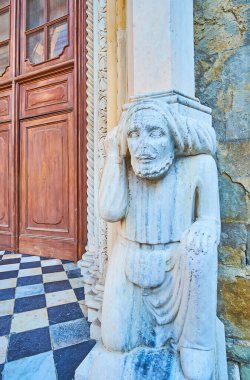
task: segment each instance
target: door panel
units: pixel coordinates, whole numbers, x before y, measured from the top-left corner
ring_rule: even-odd
[[[2,122],[10,120],[11,116],[11,90],[4,90],[6,91],[1,91],[0,98],[0,121]]]
[[[36,244],[42,239],[46,248],[46,242],[48,242],[51,248],[59,243],[61,239],[71,245],[73,250],[76,242],[76,230],[75,226],[77,218],[75,211],[77,209],[76,204],[76,200],[74,192],[76,188],[75,138],[74,133],[74,126],[71,114],[66,113],[61,115],[29,120],[21,122],[21,143],[20,147],[21,157],[21,190],[20,199],[21,209],[20,232],[20,251],[25,248],[25,252],[37,253]],[[37,251],[41,254],[41,248]]]
[[[9,228],[9,194],[8,190],[9,180],[9,153],[8,155],[9,147],[9,132],[8,127],[1,127],[0,130],[0,187],[2,195],[0,199],[0,228]]]
[[[11,161],[12,159],[10,137],[10,130],[11,126],[10,122],[5,124],[0,124],[0,187],[1,191],[0,202],[0,245],[1,249],[11,249],[13,244],[12,217],[12,193],[11,191],[13,187],[12,180],[12,174],[13,166]]]
[[[72,109],[74,105],[73,82],[73,73],[71,72],[67,74],[58,75],[41,80],[37,81],[33,81],[30,83],[22,84],[20,87],[21,117],[32,116],[40,115],[45,113],[68,109],[70,108]]]

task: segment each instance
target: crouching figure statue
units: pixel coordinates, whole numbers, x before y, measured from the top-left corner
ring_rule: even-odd
[[[217,249],[220,233],[220,223],[217,170],[213,156],[216,145],[215,134],[212,128],[172,112],[170,106],[160,101],[143,101],[131,105],[119,125],[108,133],[105,141],[106,159],[102,177],[100,192],[100,211],[102,218],[109,222],[121,221],[117,239],[108,263],[102,311],[102,348],[106,371],[99,368],[102,373],[97,379],[126,380],[145,379],[204,380],[227,379],[219,375],[217,338],[218,322],[216,316],[217,284]],[[98,358],[92,364],[93,368],[99,365]]]

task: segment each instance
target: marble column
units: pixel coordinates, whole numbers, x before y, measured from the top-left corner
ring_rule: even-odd
[[[194,54],[193,31],[193,0],[159,0],[155,1],[147,0],[128,0],[127,7],[128,57],[128,97],[141,96],[152,93],[162,93],[172,91],[184,94],[189,97],[194,97],[195,92],[194,71]]]

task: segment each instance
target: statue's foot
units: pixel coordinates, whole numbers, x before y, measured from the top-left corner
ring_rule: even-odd
[[[213,380],[214,362],[214,350],[206,350],[208,351],[203,350],[188,348],[181,347],[180,352],[180,357],[182,370],[187,380]]]

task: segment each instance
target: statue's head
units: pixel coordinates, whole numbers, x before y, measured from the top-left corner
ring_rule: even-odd
[[[215,150],[215,135],[214,130],[210,127],[199,124],[191,119],[184,118],[183,116],[171,112],[170,106],[161,101],[149,100],[136,103],[130,106],[125,117],[125,128],[123,129],[124,135],[131,158],[131,164],[135,174],[139,177],[153,180],[163,177],[168,171],[176,155],[193,155],[203,153],[213,154]]]
[[[173,161],[174,157],[174,145],[172,137],[167,126],[168,121],[155,109],[150,108],[142,109],[138,108],[129,118],[127,121],[127,143],[131,158],[131,164],[136,175],[143,178],[152,179],[156,179],[165,175]]]

